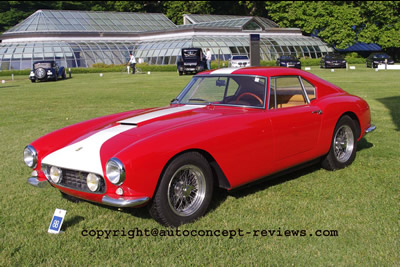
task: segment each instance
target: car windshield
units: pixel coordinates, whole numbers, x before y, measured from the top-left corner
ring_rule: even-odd
[[[40,62],[35,64],[34,63],[34,68],[36,69],[41,67],[42,68],[51,68],[51,63],[49,62]]]
[[[284,55],[286,56],[281,56],[280,59],[283,60],[297,60],[297,58],[293,55]]]
[[[336,54],[332,54],[334,55],[326,55],[326,59],[344,59],[343,56]]]
[[[376,58],[387,59],[391,58],[390,57],[390,56],[386,54],[376,54],[372,57]]]
[[[232,60],[248,60],[248,57],[246,56],[232,56]]]
[[[205,104],[255,107],[265,107],[266,83],[266,78],[262,77],[248,76],[239,76],[232,75],[228,76],[195,76],[177,98],[180,104]]]
[[[191,59],[196,58],[198,57],[200,53],[199,50],[183,50],[183,54],[182,52],[184,58]]]

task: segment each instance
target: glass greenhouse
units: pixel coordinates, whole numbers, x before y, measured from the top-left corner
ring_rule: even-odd
[[[39,10],[23,21],[2,34],[0,46],[0,70],[23,69],[30,69],[34,61],[43,60],[57,60],[60,65],[68,67],[89,67],[96,63],[115,64],[124,64],[128,62],[129,52],[133,51],[139,63],[144,62],[151,64],[175,64],[182,48],[191,47],[210,48],[214,59],[229,60],[232,55],[249,54],[249,33],[260,33],[260,50],[261,60],[274,60],[282,54],[293,54],[299,57],[318,58],[333,50],[318,38],[303,36],[299,29],[290,29],[280,28],[273,22],[265,18],[209,15],[184,15],[185,25],[175,25],[164,14],[112,12],[66,11]]]

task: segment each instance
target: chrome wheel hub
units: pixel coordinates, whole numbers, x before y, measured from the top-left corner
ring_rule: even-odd
[[[204,201],[206,189],[206,184],[204,175],[200,168],[196,166],[192,165],[184,165],[177,170],[174,174],[168,186],[168,201],[169,205],[175,214],[182,216],[189,216],[196,212]]]

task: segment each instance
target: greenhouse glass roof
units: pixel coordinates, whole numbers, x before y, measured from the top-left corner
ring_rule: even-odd
[[[116,12],[72,11],[45,10],[39,10],[24,20],[4,33],[24,33],[47,32],[143,32],[160,31],[170,29],[175,29],[178,27],[162,13],[138,13]]]
[[[258,22],[265,28],[275,28],[279,27],[279,25],[272,21],[266,18],[254,16],[255,17],[232,16],[234,15],[205,15],[191,14],[189,15],[185,14],[184,16],[188,22],[189,21],[192,24],[210,23],[212,22],[221,21],[232,20],[245,19],[247,18],[248,20],[253,18]]]

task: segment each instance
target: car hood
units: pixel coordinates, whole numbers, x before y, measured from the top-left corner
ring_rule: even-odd
[[[91,130],[82,133],[71,142],[49,154],[42,159],[42,164],[53,165],[63,168],[95,173],[103,176],[104,163],[113,156],[120,151],[144,138],[148,138],[156,134],[160,134],[166,132],[170,129],[175,128],[205,120],[210,120],[216,117],[232,114],[236,114],[240,109],[224,109],[220,112],[214,110],[213,106],[197,105],[171,105],[170,107],[150,109],[141,111],[132,115],[127,114],[122,118],[118,118],[111,122]]]

